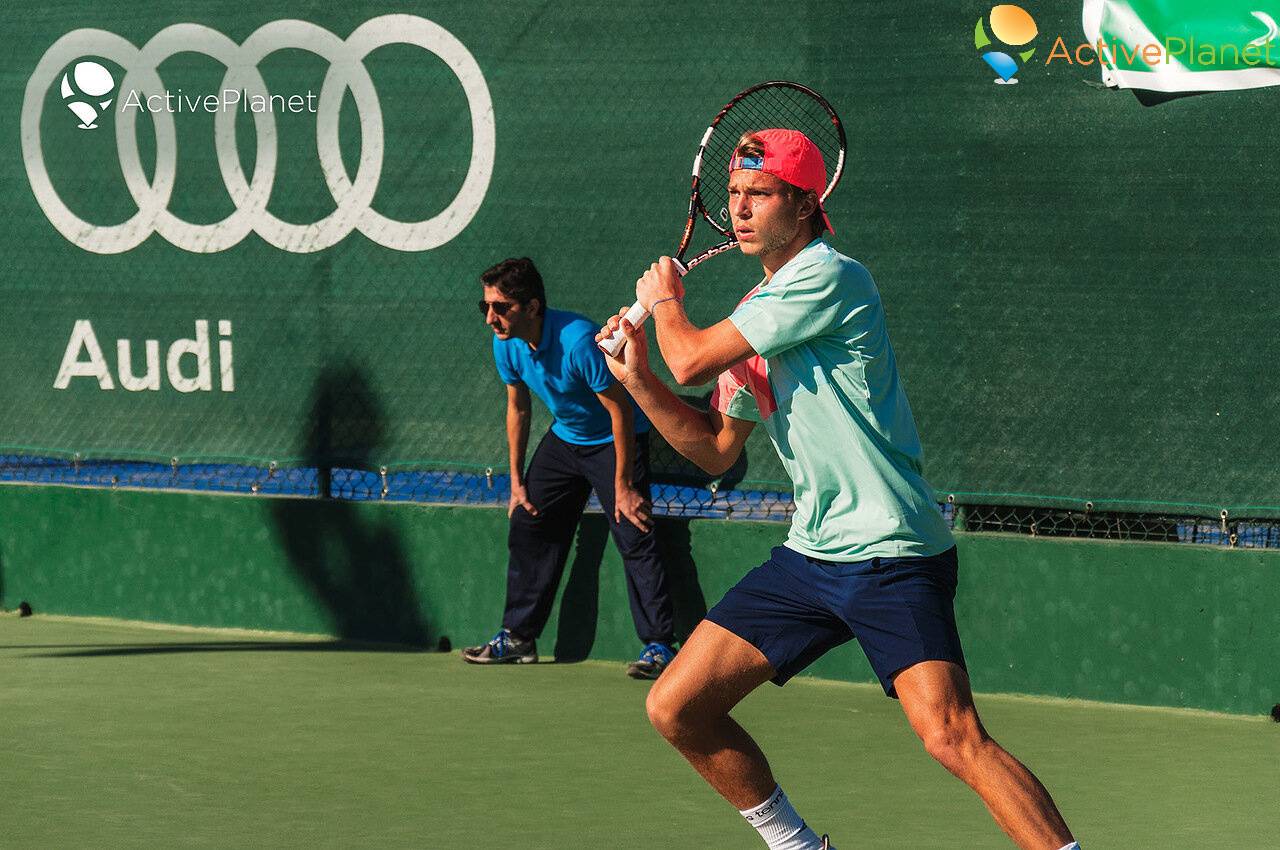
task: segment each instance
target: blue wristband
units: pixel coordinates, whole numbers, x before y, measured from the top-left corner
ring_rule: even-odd
[[[664,302],[673,300],[679,302],[683,300],[677,296],[670,296],[665,298],[659,299],[654,302],[649,309],[650,314],[652,314],[657,305]]]

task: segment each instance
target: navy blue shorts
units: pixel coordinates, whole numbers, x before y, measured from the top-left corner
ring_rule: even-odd
[[[770,560],[749,572],[705,617],[759,648],[777,673],[772,681],[780,686],[831,649],[856,637],[888,696],[896,697],[891,678],[903,669],[925,660],[943,660],[966,666],[952,608],[958,579],[955,547],[935,556],[894,557],[842,563],[817,560],[780,545],[772,550]]]

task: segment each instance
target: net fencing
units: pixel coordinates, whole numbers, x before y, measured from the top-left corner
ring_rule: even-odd
[[[679,239],[692,155],[710,117],[732,94],[761,79],[794,79],[820,91],[843,117],[851,150],[843,181],[828,203],[837,248],[863,261],[876,277],[941,508],[968,528],[1224,543],[1273,546],[1280,444],[1266,436],[1280,419],[1280,385],[1269,376],[1276,358],[1277,256],[1280,210],[1255,183],[1272,161],[1269,90],[1187,98],[1144,110],[1129,94],[1098,89],[1093,68],[1027,65],[1020,86],[999,86],[965,40],[990,5],[927,3],[907,13],[890,5],[815,2],[761,8],[733,39],[706,40],[724,25],[719,9],[658,2],[645,17],[613,4],[510,4],[486,12],[430,1],[389,20],[377,4],[213,3],[181,27],[163,4],[65,4],[36,17],[5,9],[11,69],[0,81],[2,137],[15,142],[0,162],[6,264],[0,272],[0,481],[505,505],[504,391],[492,363],[489,331],[475,313],[479,272],[506,256],[532,256],[547,282],[550,304],[600,320],[633,299],[631,280]],[[791,513],[789,480],[760,428],[726,476],[709,477],[654,439],[655,506],[666,515],[783,520]],[[719,321],[758,279],[759,265],[732,252],[691,272],[687,308],[699,326]],[[1078,3],[1038,5],[1040,38],[1080,38]],[[654,44],[699,61],[655,61]],[[706,387],[681,390],[693,404],[706,404]],[[549,423],[536,411],[534,440]]]

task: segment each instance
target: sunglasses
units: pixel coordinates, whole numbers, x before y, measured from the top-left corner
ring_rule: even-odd
[[[482,299],[478,304],[479,310],[482,315],[487,315],[490,308],[499,316],[505,316],[512,307],[516,306],[516,302],[504,302],[498,301],[490,302]]]

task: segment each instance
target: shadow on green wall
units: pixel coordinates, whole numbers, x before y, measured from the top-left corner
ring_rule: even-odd
[[[579,526],[577,542],[561,598],[554,651],[556,663],[577,662],[588,658],[595,641],[599,610],[600,570],[610,535],[608,521],[604,515],[591,513],[583,516]],[[678,640],[684,640],[706,613],[706,604],[692,555],[688,520],[663,517],[656,520],[658,540],[672,598],[675,630]]]
[[[331,618],[336,636],[346,640],[384,642],[423,647],[434,644],[434,637],[421,609],[406,548],[394,527],[387,519],[374,519],[341,497],[347,489],[368,485],[349,470],[371,469],[375,452],[385,438],[386,424],[381,405],[361,369],[348,362],[326,367],[318,377],[312,394],[310,432],[305,438],[307,465],[319,469],[318,488],[324,509],[317,511],[314,502],[284,499],[272,502],[273,524],[293,570]]]

